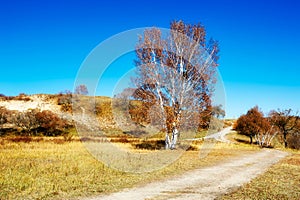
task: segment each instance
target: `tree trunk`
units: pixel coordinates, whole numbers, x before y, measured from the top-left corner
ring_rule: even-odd
[[[288,145],[287,142],[287,133],[282,134],[284,135],[284,143],[286,149]]]
[[[170,147],[170,139],[168,133],[166,133],[165,142],[165,149],[169,149]]]
[[[253,142],[252,136],[248,136],[250,137],[250,144],[254,143]]]
[[[176,147],[178,136],[178,131],[176,127],[174,127],[172,131],[171,148],[170,146],[171,149],[175,149]]]

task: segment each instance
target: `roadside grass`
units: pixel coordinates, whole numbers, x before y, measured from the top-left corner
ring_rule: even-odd
[[[293,151],[289,150],[292,154],[270,168],[263,174],[254,179],[247,184],[226,195],[222,196],[220,199],[224,200],[239,199],[259,200],[263,199],[298,200],[300,199],[300,151]]]
[[[74,140],[67,142],[62,138],[48,138],[36,139],[26,142],[22,141],[14,142],[5,138],[0,138],[0,199],[69,199],[92,196],[115,192],[124,188],[128,188],[139,185],[168,178],[196,168],[205,167],[221,162],[231,157],[241,155],[245,153],[255,152],[260,149],[254,146],[217,143],[205,158],[199,159],[199,151],[187,151],[183,153],[181,157],[167,167],[153,172],[137,174],[118,171],[107,167],[102,163],[97,160],[88,152],[80,141]],[[199,148],[203,145],[199,142],[193,145]]]
[[[226,138],[232,142],[236,143],[249,144],[250,144],[250,141],[249,137],[245,136],[246,135],[241,135],[234,131],[232,131],[232,132],[226,135]]]
[[[271,167],[263,174],[252,180],[247,184],[241,187],[237,188],[233,191],[219,198],[220,199],[228,200],[231,199],[244,199],[259,200],[263,199],[298,200],[300,199],[300,151],[288,149],[285,149],[279,137],[276,137],[272,142],[272,147],[284,151],[291,153],[291,155],[285,158],[276,164]],[[249,138],[245,136],[237,134],[236,132],[232,132],[226,136],[230,141],[239,143],[239,146],[244,145],[249,145]]]

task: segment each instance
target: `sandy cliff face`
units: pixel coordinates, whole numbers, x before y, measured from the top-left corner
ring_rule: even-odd
[[[4,107],[9,110],[13,110],[23,112],[32,109],[40,109],[41,111],[45,110],[49,110],[55,113],[59,114],[60,112],[60,106],[58,105],[57,104],[56,100],[54,99],[49,98],[47,95],[31,95],[26,97],[30,99],[28,100],[14,100],[16,99],[10,100],[3,100],[5,99],[0,100],[0,106]]]

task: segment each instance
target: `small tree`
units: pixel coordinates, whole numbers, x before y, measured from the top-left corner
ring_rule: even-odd
[[[285,149],[288,145],[287,136],[297,129],[297,124],[299,120],[299,116],[295,115],[292,115],[292,110],[290,109],[286,109],[288,110],[280,110],[274,111],[276,110],[271,111],[269,115],[271,119],[271,122],[276,126],[277,126],[280,131],[280,132],[283,136]]]
[[[253,139],[258,132],[259,134],[260,124],[263,120],[263,114],[260,112],[258,107],[256,106],[248,111],[247,114],[240,116],[237,121],[235,126],[235,130],[240,134],[248,136],[250,139],[250,144],[254,143],[253,142]]]
[[[222,107],[222,105],[216,105],[218,106],[213,106],[212,109],[212,115],[217,118],[219,118],[217,119],[221,118],[225,117],[225,111]]]
[[[78,85],[75,90],[75,94],[84,95],[88,95],[89,92],[88,91],[87,86],[82,84],[83,85]]]
[[[261,146],[261,147],[266,146],[270,146],[273,139],[276,135],[278,131],[277,131],[276,127],[272,126],[270,122],[270,119],[264,117],[264,114],[260,111],[258,107],[256,106],[248,111],[247,114],[240,116],[235,125],[235,130],[240,134],[248,136],[250,140],[251,145],[253,141],[253,137],[256,140],[257,144]]]
[[[264,118],[261,122],[259,132],[254,135],[256,141],[259,146],[264,147],[262,146],[267,146],[267,147],[271,146],[271,143],[274,137],[277,135],[278,131],[277,127],[271,124],[269,118]]]

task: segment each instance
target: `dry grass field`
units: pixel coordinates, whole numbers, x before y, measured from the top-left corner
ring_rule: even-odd
[[[249,183],[222,197],[220,199],[229,200],[236,199],[234,200],[247,199],[252,200],[271,199],[278,200],[276,199],[285,200],[300,200],[300,152],[295,151],[291,151],[292,155],[289,156],[278,163],[272,166],[267,172],[260,176],[254,179]]]
[[[88,152],[80,141],[74,140],[70,142],[66,142],[62,137],[50,138],[41,138],[37,137],[28,141],[24,140],[19,141],[15,138],[2,137],[0,141],[0,199],[68,199],[91,196],[119,191],[119,190],[154,181],[162,180],[169,177],[194,169],[209,166],[221,162],[226,159],[246,153],[259,151],[257,147],[241,144],[243,145],[217,143],[207,157],[199,159],[199,151],[187,151],[178,159],[173,163],[166,167],[159,170],[148,173],[128,173],[111,169],[107,167],[102,163],[97,160]],[[202,143],[198,143],[194,145],[200,147]]]

